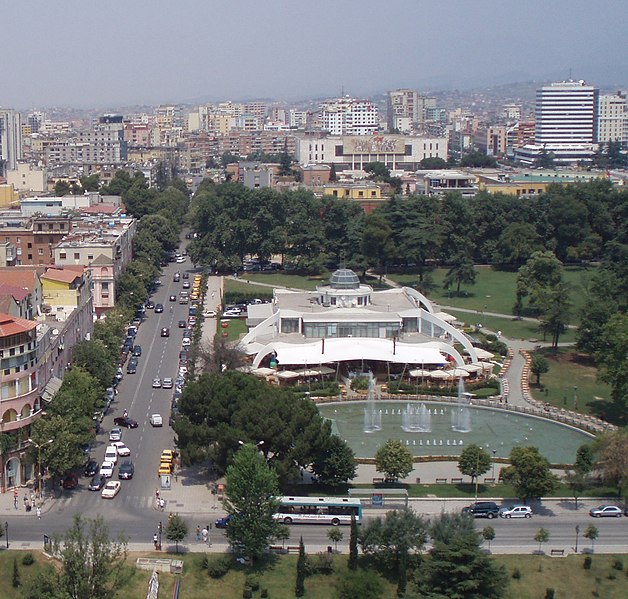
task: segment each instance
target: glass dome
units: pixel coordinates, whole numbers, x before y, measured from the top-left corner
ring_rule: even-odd
[[[342,268],[335,271],[330,278],[330,286],[335,289],[358,289],[360,286],[360,282],[358,277],[355,272],[349,269]]]

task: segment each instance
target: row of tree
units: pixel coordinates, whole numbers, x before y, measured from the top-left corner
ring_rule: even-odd
[[[561,261],[597,260],[608,254],[609,246],[621,236],[628,199],[628,191],[614,189],[608,181],[599,180],[570,186],[552,185],[546,194],[525,199],[497,194],[480,193],[473,198],[465,199],[453,192],[442,199],[419,196],[396,196],[368,215],[363,214],[356,203],[329,197],[318,198],[304,190],[280,193],[269,189],[251,190],[232,182],[216,185],[208,181],[202,183],[193,199],[192,219],[199,235],[191,249],[197,263],[220,268],[235,268],[249,253],[264,258],[281,254],[300,268],[315,270],[325,265],[336,264],[344,257],[356,269],[398,263],[414,263],[422,273],[434,263],[448,264],[461,253],[475,263],[491,263],[517,269],[537,250],[551,251]],[[385,177],[375,171],[375,177]]]

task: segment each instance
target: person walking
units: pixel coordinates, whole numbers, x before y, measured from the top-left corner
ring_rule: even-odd
[[[37,517],[40,521],[41,519],[41,509],[38,505],[36,512]]]
[[[198,543],[201,539],[201,529],[199,525],[197,525],[196,530],[196,539]]]
[[[153,540],[155,549],[157,550],[158,548],[158,537],[156,533],[153,536]]]

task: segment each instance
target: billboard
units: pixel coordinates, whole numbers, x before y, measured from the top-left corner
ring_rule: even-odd
[[[405,141],[402,136],[380,135],[374,135],[372,136],[359,136],[343,137],[343,155],[349,155],[372,154],[405,155]]]

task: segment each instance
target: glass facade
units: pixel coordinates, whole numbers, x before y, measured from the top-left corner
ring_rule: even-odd
[[[304,328],[303,333],[306,338],[336,338],[357,337],[380,338],[391,338],[399,335],[400,327],[399,323],[385,322],[362,322],[340,323],[328,322],[326,323],[304,323]]]

